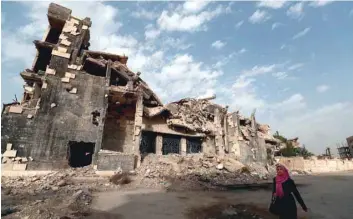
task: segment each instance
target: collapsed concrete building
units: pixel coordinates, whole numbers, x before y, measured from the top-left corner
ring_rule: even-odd
[[[182,155],[197,153],[224,155],[228,154],[245,163],[256,161],[266,163],[268,158],[268,150],[279,143],[269,132],[269,126],[257,124],[254,113],[247,119],[236,112],[228,113],[228,108],[210,102],[214,97],[199,99],[188,98],[164,105],[158,97],[141,78],[139,72],[134,73],[127,66],[128,57],[108,53],[89,50],[90,32],[91,22],[90,18],[79,19],[71,15],[70,9],[51,3],[48,10],[49,27],[43,39],[34,41],[37,51],[32,68],[19,73],[25,82],[22,101],[3,105],[1,146],[3,169],[44,170],[93,165],[99,170],[115,170],[119,168],[130,170],[136,168],[147,153],[163,155],[174,153]]]

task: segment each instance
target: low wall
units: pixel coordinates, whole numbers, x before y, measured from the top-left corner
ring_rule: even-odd
[[[329,159],[319,160],[315,158],[305,159],[301,157],[297,157],[291,158],[280,157],[278,162],[283,164],[290,170],[304,171],[316,173],[321,173],[339,171],[346,171],[353,170],[353,161],[337,159]]]

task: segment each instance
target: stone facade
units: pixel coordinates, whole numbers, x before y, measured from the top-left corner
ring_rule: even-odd
[[[168,154],[173,153],[184,155],[195,153],[217,154],[221,156],[229,153],[244,163],[256,161],[266,163],[266,146],[276,144],[269,132],[269,127],[256,123],[254,114],[249,118],[242,117],[238,112],[228,113],[228,108],[210,102],[214,97],[199,99],[190,98],[163,105],[157,96],[140,77],[140,73],[134,73],[126,66],[128,57],[89,50],[89,43],[91,22],[89,18],[81,20],[71,15],[71,10],[51,2],[48,11],[49,27],[42,41],[33,41],[38,51],[31,69],[26,69],[21,75],[25,82],[23,100],[4,105],[2,115],[2,142],[3,168],[11,169],[16,164],[22,164],[22,169],[58,169],[70,166],[82,166],[92,164],[102,170],[114,170],[120,167],[126,170],[130,170],[136,167],[142,159],[144,153]]]

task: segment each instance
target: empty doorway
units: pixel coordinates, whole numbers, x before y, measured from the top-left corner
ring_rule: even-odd
[[[88,142],[83,142],[69,141],[68,148],[68,161],[70,166],[73,167],[82,167],[90,165],[92,163],[92,159],[94,151],[95,144],[93,143]]]

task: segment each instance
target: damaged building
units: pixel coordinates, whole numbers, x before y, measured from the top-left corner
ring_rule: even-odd
[[[202,99],[187,98],[168,104],[164,104],[141,77],[141,73],[132,71],[127,67],[128,57],[102,52],[89,50],[90,32],[91,22],[90,18],[79,19],[71,15],[70,9],[51,3],[48,10],[49,26],[42,40],[34,40],[37,53],[31,69],[27,69],[20,73],[25,83],[23,93],[23,99],[2,106],[2,167],[9,170],[44,170],[93,165],[99,170],[115,170],[119,167],[127,171],[137,167],[147,153],[154,153],[160,155],[176,154],[185,155],[198,153],[223,155],[228,154],[244,163],[256,161],[266,163],[271,149],[279,143],[270,134],[268,125],[260,125],[256,121],[254,112],[249,119],[236,112],[228,112],[228,108],[212,103],[215,96]]]

